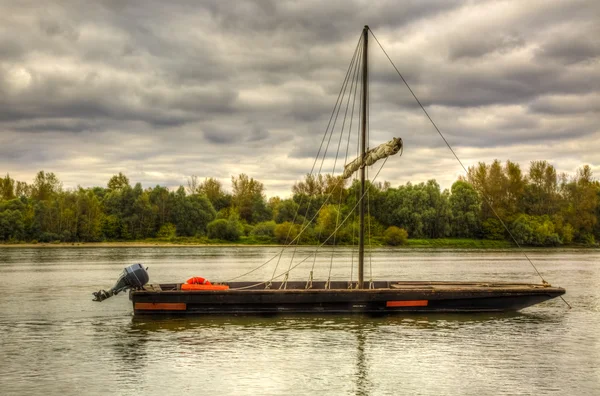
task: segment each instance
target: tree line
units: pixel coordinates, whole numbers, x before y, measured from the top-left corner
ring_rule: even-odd
[[[55,173],[40,171],[31,184],[13,179],[8,174],[0,180],[0,242],[80,242],[125,241],[150,239],[173,240],[184,238],[232,241],[246,240],[263,243],[287,243],[294,241],[305,244],[326,243],[346,244],[356,242],[358,235],[356,208],[359,197],[359,182],[348,183],[332,175],[308,175],[293,186],[291,198],[266,198],[264,184],[244,174],[232,177],[230,193],[217,179],[190,177],[186,185],[173,190],[160,186],[143,188],[139,182],[133,186],[124,174],[113,175],[105,187],[65,189]],[[400,244],[409,238],[459,238],[515,240],[521,245],[552,246],[580,243],[594,245],[600,236],[600,183],[594,179],[589,165],[583,166],[572,176],[561,174],[547,161],[532,161],[527,174],[514,162],[501,163],[497,160],[490,164],[481,163],[470,168],[466,177],[461,177],[448,189],[442,190],[435,180],[392,187],[390,183],[367,183],[369,239],[388,244]]]

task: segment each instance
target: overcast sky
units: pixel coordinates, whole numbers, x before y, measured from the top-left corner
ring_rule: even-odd
[[[219,178],[229,190],[231,176],[243,172],[265,183],[267,195],[289,196],[292,184],[309,172],[363,25],[368,23],[466,166],[495,159],[518,161],[526,171],[531,160],[547,159],[561,172],[573,173],[577,167],[589,163],[598,178],[600,172],[600,1],[536,1],[230,1],[14,1],[0,0],[0,172],[30,183],[38,170],[54,171],[67,187],[105,185],[110,176],[121,171],[146,187],[158,184],[173,187],[184,184],[190,175]],[[371,38],[370,44],[371,68],[370,106],[372,147],[399,135],[406,145],[403,156],[390,159],[378,180],[390,180],[393,186],[435,178],[445,188],[463,172]]]

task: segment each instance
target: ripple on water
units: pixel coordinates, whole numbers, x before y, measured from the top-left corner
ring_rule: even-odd
[[[548,279],[567,288],[572,310],[567,310],[559,299],[513,314],[447,315],[413,315],[377,318],[328,316],[295,316],[270,318],[238,317],[185,318],[161,320],[131,317],[131,305],[125,296],[118,296],[99,304],[90,301],[91,292],[111,285],[123,266],[138,261],[150,266],[152,280],[173,280],[201,274],[213,279],[226,278],[245,271],[276,252],[272,248],[80,249],[4,249],[0,257],[0,379],[3,395],[88,395],[112,393],[126,395],[200,394],[209,391],[225,395],[404,394],[426,395],[549,394],[600,395],[600,344],[597,330],[600,326],[600,254],[590,251],[532,252]],[[409,270],[413,279],[481,279],[496,275],[495,279],[533,281],[531,274],[513,251],[418,251],[384,249],[373,252],[374,275],[404,278]],[[344,278],[343,270],[335,275]]]

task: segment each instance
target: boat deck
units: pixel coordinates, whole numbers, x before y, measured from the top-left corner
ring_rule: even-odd
[[[315,281],[309,286],[305,281],[299,282],[295,281],[284,284],[281,282],[273,282],[267,288],[267,283],[257,281],[255,282],[241,282],[215,283],[215,285],[226,285],[230,287],[226,292],[243,291],[273,291],[282,292],[287,290],[296,292],[303,291],[312,291],[325,290],[329,291],[340,290],[355,290],[363,292],[369,290],[388,290],[392,289],[397,290],[412,290],[421,289],[425,290],[488,289],[507,289],[520,290],[543,289],[552,288],[552,285],[511,282],[464,282],[442,281],[381,281],[365,282],[365,289],[358,289],[356,282],[351,282],[333,281],[328,284],[324,281]],[[182,283],[170,283],[168,284],[149,284],[144,286],[142,290],[136,292],[172,292],[176,291],[185,293],[190,292],[213,292],[210,290],[181,290]]]

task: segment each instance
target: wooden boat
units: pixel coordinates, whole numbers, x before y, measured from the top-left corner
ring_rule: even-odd
[[[287,281],[289,270],[267,281],[217,283],[215,288],[207,287],[196,288],[182,287],[182,283],[140,284],[136,279],[132,283],[130,295],[135,315],[178,314],[198,315],[217,314],[231,315],[248,314],[316,313],[355,314],[396,314],[410,312],[460,312],[515,311],[565,294],[564,288],[550,286],[546,281],[540,284],[485,282],[441,282],[364,280],[365,202],[365,167],[396,153],[402,148],[402,140],[397,138],[372,150],[367,150],[366,136],[367,122],[368,46],[369,28],[365,26],[361,38],[362,73],[361,124],[361,141],[359,158],[346,165],[343,177],[347,177],[356,171],[360,172],[360,198],[357,203],[360,218],[357,281],[312,281],[312,271],[308,282]],[[284,275],[284,281],[274,281]],[[124,289],[121,285],[117,292]]]
[[[475,312],[516,311],[564,294],[564,289],[543,284],[509,283],[442,282],[374,281],[371,289],[357,288],[358,284],[348,284],[348,282],[333,281],[329,287],[325,288],[325,282],[313,282],[313,286],[308,290],[305,282],[288,282],[286,289],[280,289],[282,282],[274,282],[271,289],[248,282],[230,282],[228,290],[200,291],[183,291],[180,284],[163,284],[147,285],[141,290],[131,291],[130,295],[133,305],[135,315],[150,314],[272,314],[295,313],[376,314],[394,314],[410,312]]]

